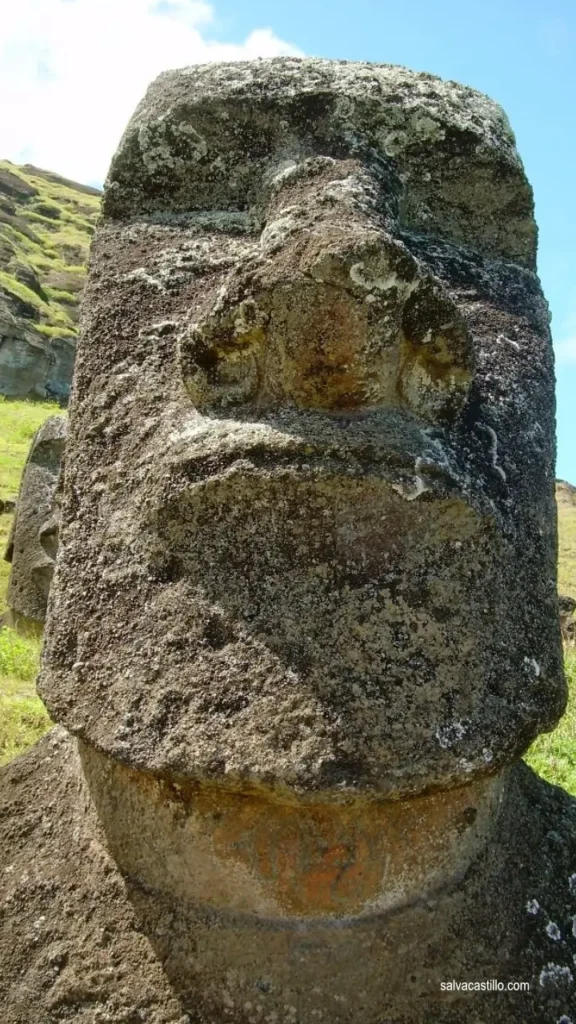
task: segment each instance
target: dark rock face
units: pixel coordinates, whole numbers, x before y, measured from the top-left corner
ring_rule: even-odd
[[[48,399],[53,397],[67,405],[73,375],[76,350],[76,339],[69,337],[46,338],[35,332],[32,323],[35,311],[29,311],[30,317],[20,308],[20,317],[3,302],[0,294],[0,392],[10,397],[22,397]],[[55,384],[59,394],[52,394]]]
[[[87,1020],[128,1020],[125,996],[136,1020],[238,1024],[436,1024],[564,1021],[573,1003],[576,904],[576,804],[515,763],[535,735],[556,724],[565,702],[555,571],[554,381],[547,307],[534,269],[536,236],[530,192],[506,117],[494,103],[470,89],[389,66],[282,59],[188,69],[159,76],[133,117],[113,161],[91,260],[66,456],[61,544],[50,606],[40,690],[53,717],[78,739],[79,762],[62,737],[53,755],[54,833],[34,869],[50,873],[59,894],[49,933],[69,936],[70,973],[43,1001],[50,1023],[62,1007],[89,1007]],[[86,905],[93,921],[118,920],[106,941],[126,980],[112,992],[96,936],[59,923],[65,912],[80,917]],[[49,992],[40,956],[25,991],[14,980],[7,999],[19,1024],[33,1020],[30,992]],[[143,1008],[134,979],[142,974],[136,933],[153,947],[154,993]],[[67,834],[81,845],[84,866],[67,882]],[[29,828],[10,832],[20,866],[34,844]],[[445,987],[492,978],[505,986],[498,992]],[[76,989],[78,950],[97,969]],[[41,774],[42,752],[26,761],[31,780]],[[529,981],[527,995],[506,986]],[[106,873],[106,896],[94,897]],[[26,789],[11,773],[6,785]]]
[[[56,500],[56,489],[66,444],[67,422],[63,417],[54,416],[45,421],[34,437],[23,473],[13,524],[4,557],[11,565],[7,599],[11,623],[24,628],[31,625],[40,626],[44,623],[57,550],[58,540],[59,511]]]

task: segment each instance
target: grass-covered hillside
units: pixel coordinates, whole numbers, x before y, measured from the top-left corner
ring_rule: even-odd
[[[27,165],[19,166],[2,159],[0,163],[0,297],[4,299],[10,313],[26,322],[28,328],[46,337],[73,337],[76,333],[79,298],[84,284],[88,249],[100,206],[100,193],[95,189],[69,181],[55,174]]]
[[[556,492],[558,512],[559,540],[558,583],[559,593],[571,597],[576,600],[576,487],[564,481],[557,481]]]
[[[32,744],[51,725],[46,712],[35,692],[34,681],[37,671],[40,649],[38,639],[19,637],[12,629],[0,629],[0,764],[12,758]],[[46,417],[60,411],[56,405],[9,400],[0,398],[0,432],[3,442],[0,452],[0,499],[15,498],[28,448],[36,429]],[[539,737],[525,758],[546,780],[561,785],[576,796],[576,650],[567,650],[566,669],[571,696],[566,715],[553,733]],[[560,592],[576,597],[576,488],[560,483],[557,494],[559,515],[560,555],[559,573]],[[0,560],[0,613],[3,609],[9,566]],[[0,551],[3,551],[10,526],[11,515],[1,515],[0,520]]]

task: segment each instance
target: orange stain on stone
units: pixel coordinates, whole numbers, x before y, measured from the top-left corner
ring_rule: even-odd
[[[403,877],[414,879],[429,866],[428,855],[434,860],[434,835],[440,839],[437,859],[440,867],[445,837],[460,832],[470,821],[470,802],[474,794],[474,786],[400,803],[358,801],[348,804],[291,803],[266,799],[258,794],[228,792],[217,787],[201,786],[190,796],[194,811],[202,820],[202,832],[209,833],[217,859],[239,862],[249,870],[283,909],[293,915],[354,915],[377,901],[384,888]]]
[[[331,410],[361,407],[365,402],[365,386],[367,350],[367,326],[364,312],[332,287],[320,287],[309,291],[306,302],[299,308],[291,311],[292,330],[288,341],[288,333],[284,329],[284,316],[279,316],[279,322],[273,330],[277,335],[275,341],[282,353],[279,389],[300,407]]]

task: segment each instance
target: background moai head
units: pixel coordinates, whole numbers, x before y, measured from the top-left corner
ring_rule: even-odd
[[[23,472],[15,513],[4,557],[11,565],[7,598],[12,620],[15,625],[43,625],[45,618],[49,592],[53,575],[58,543],[58,510],[55,499],[55,494],[66,442],[67,422],[62,416],[52,416],[43,423],[34,436]]]
[[[556,723],[565,701],[555,581],[554,386],[548,311],[535,271],[536,234],[531,195],[507,120],[499,107],[471,89],[390,66],[284,58],[244,64],[212,65],[163,74],[153,83],[125,132],[109,174],[84,304],[83,338],[78,353],[65,487],[63,540],[40,687],[53,716],[89,743],[132,766],[179,777],[213,776],[290,785],[302,790],[356,790],[394,796],[479,778],[518,756],[536,734]]]

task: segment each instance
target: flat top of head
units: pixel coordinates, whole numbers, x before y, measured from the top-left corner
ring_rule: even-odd
[[[264,184],[284,166],[316,156],[360,160],[398,194],[400,226],[424,234],[434,234],[533,267],[536,244],[532,198],[507,117],[499,105],[471,88],[396,66],[315,59],[278,58],[249,62],[203,65],[163,73],[152,83],[128,125],[111,166],[104,199],[104,216],[116,219],[217,210],[251,211],[260,205]]]

